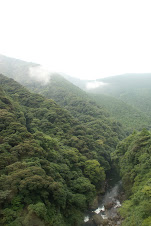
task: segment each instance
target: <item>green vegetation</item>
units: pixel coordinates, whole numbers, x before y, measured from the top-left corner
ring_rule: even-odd
[[[99,94],[103,94],[105,95],[114,97],[137,109],[138,110],[146,114],[146,117],[151,116],[151,91],[150,87],[151,83],[151,74],[124,74],[126,75],[122,75],[110,77],[98,80],[98,82],[100,81],[105,83],[108,85],[98,87],[98,88],[89,91],[93,92],[91,93]]]
[[[118,144],[117,148],[113,155],[114,163],[116,167],[119,166],[121,177],[122,177],[123,185],[127,199],[122,205],[122,208],[120,209],[120,213],[124,218],[123,226],[146,226],[151,225],[151,133],[144,129],[140,132],[135,132],[124,140]]]
[[[0,225],[17,226],[35,225],[42,226],[60,226],[81,225],[83,214],[93,200],[96,195],[104,186],[106,177],[111,176],[114,169],[120,172],[126,197],[125,201],[119,211],[124,220],[122,226],[146,226],[151,225],[151,134],[147,129],[151,129],[151,93],[150,89],[151,79],[150,74],[138,75],[123,75],[99,80],[109,84],[92,90],[91,94],[88,94],[57,74],[52,75],[49,82],[41,82],[30,75],[30,67],[35,68],[39,65],[1,56],[0,71],[19,82],[34,93],[30,92],[12,79],[0,75],[0,164]],[[84,89],[86,81],[81,82],[77,79],[67,78]],[[124,140],[119,142],[134,129],[143,130],[139,132],[134,132]]]
[[[101,106],[107,109],[107,110],[114,119],[120,122],[123,126],[125,131],[129,133],[132,133],[134,129],[141,130],[143,129],[141,128],[147,128],[149,129],[151,125],[151,117],[150,117],[146,114],[140,110],[135,107],[134,107],[129,104],[128,104],[121,100],[114,97],[109,96],[101,94],[90,94],[90,97],[93,98],[96,103]]]
[[[101,140],[103,135],[104,138],[105,136],[105,140],[101,141],[109,144],[109,142],[111,147],[113,143],[114,149],[116,146],[115,144],[114,146],[115,140],[122,139],[125,135],[121,126],[121,124],[109,118],[109,114],[105,109],[100,106],[96,104],[97,103],[90,98],[89,98],[87,94],[83,91],[69,82],[61,76],[56,74],[55,75],[51,77],[51,81],[47,84],[42,86],[43,85],[36,85],[36,89],[33,82],[28,85],[28,86],[32,91],[37,92],[48,98],[52,98],[53,99],[60,105],[65,108],[77,119],[84,125],[89,128],[90,132],[93,128],[93,133],[95,133],[96,137],[96,139]],[[102,136],[97,136],[99,135],[97,134],[101,134]]]
[[[143,128],[151,129],[151,93],[150,89],[151,79],[151,74],[129,74],[110,77],[98,80],[102,82],[107,83],[107,85],[98,87],[93,89],[87,90],[86,86],[89,81],[85,81],[65,75],[64,74],[65,79],[61,76],[57,74],[51,76],[50,82],[46,83],[38,80],[39,76],[43,77],[42,72],[45,78],[45,71],[38,71],[38,68],[40,65],[19,60],[12,58],[6,57],[0,54],[0,72],[5,74],[7,76],[14,79],[34,92],[39,93],[49,98],[53,99],[60,105],[68,109],[74,117],[78,117],[78,121],[80,118],[82,113],[84,117],[88,118],[88,116],[82,112],[82,107],[88,111],[90,107],[92,112],[96,111],[96,103],[93,102],[97,102],[97,107],[101,108],[101,114],[103,113],[107,118],[109,113],[111,117],[119,122],[123,125],[125,131],[129,134],[135,129],[140,130]],[[82,89],[95,95],[88,95],[80,89]],[[30,71],[31,67],[35,71],[34,76]],[[87,109],[85,108],[84,103],[87,107]],[[91,112],[89,110],[88,115]],[[47,76],[50,77],[49,73]],[[72,81],[68,82],[67,80]],[[93,103],[93,108],[92,105],[92,101]]]
[[[104,85],[104,94],[110,95],[118,98],[126,103],[127,103],[145,113],[146,113],[151,116],[151,91],[150,87],[151,81],[151,74],[125,74],[127,75],[116,76],[112,78],[109,78],[103,79],[104,82],[109,83],[109,88],[107,84],[106,89]]]
[[[98,126],[92,121],[90,126],[86,123],[82,124],[82,120],[79,121],[70,115],[68,111],[58,106],[53,100],[49,100],[38,94],[31,93],[12,79],[6,77],[0,74],[0,112],[0,143],[1,147],[0,158],[0,187],[1,217],[0,224],[12,226],[27,225],[80,225],[83,218],[83,212],[93,200],[98,189],[104,186],[105,175],[110,169],[110,153],[114,148],[118,142],[118,137],[120,137],[120,126],[116,126],[117,124],[109,120],[107,126],[107,118],[104,117],[105,123],[98,118]],[[108,139],[112,135],[112,140]]]
[[[123,75],[115,76],[102,79],[98,79],[97,82],[104,82],[106,85],[91,89],[87,89],[87,84],[95,82],[97,81],[81,81],[80,79],[76,79],[66,76],[67,79],[80,88],[86,91],[93,100],[99,105],[107,110],[113,118],[122,124],[127,132],[130,133],[135,129],[140,130],[144,128],[151,129],[151,92],[150,88],[151,82],[151,74],[127,74]]]
[[[101,140],[102,144],[109,146],[110,147],[104,147],[111,152],[116,146],[117,142],[125,137],[125,133],[123,130],[122,125],[114,120],[110,120],[109,113],[105,109],[98,105],[97,105],[95,101],[88,97],[86,93],[65,79],[61,76],[57,74],[51,75],[50,81],[46,83],[40,82],[35,79],[31,77],[29,72],[31,67],[33,68],[37,68],[38,64],[33,64],[7,57],[3,56],[0,56],[1,61],[0,70],[5,73],[9,77],[13,78],[32,91],[41,94],[47,98],[55,100],[59,105],[67,109],[70,113],[75,118],[88,128],[89,131],[86,131],[82,134],[79,127],[77,127],[77,133],[83,137],[85,137],[85,134],[94,136],[97,141]],[[77,143],[74,136],[72,142]],[[93,147],[90,148],[93,149]]]

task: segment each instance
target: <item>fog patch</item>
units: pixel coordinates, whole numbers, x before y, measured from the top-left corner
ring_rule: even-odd
[[[40,65],[36,66],[34,66],[29,68],[29,76],[34,80],[38,82],[42,82],[43,84],[47,84],[50,80],[52,74],[49,70],[44,67]]]
[[[100,82],[96,81],[91,81],[93,82],[88,82],[86,85],[86,87],[88,90],[97,88],[103,86],[107,85],[107,83]]]

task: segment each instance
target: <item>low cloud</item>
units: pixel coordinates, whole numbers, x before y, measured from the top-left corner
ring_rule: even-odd
[[[91,81],[93,82],[88,82],[86,85],[86,87],[88,90],[98,88],[98,87],[107,85],[107,83],[100,82],[96,81]]]
[[[47,84],[50,80],[52,73],[44,67],[39,65],[38,66],[34,66],[29,68],[29,76],[34,80],[38,82],[42,82],[43,84]]]

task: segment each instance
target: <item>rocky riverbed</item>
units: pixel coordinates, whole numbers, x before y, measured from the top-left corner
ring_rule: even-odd
[[[100,196],[95,199],[93,204],[91,210],[86,213],[84,220],[83,226],[102,226],[106,225],[117,226],[121,225],[122,220],[118,212],[118,207],[119,209],[121,205],[121,201],[120,203],[122,193],[121,190],[121,181],[120,181],[117,183],[112,187],[110,187],[104,195],[105,196]],[[97,208],[95,210],[94,208],[97,204]]]

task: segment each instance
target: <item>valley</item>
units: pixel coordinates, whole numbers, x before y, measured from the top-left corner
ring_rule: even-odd
[[[76,80],[77,86],[69,80],[58,73],[48,74],[40,65],[6,57],[1,55],[0,60],[0,144],[1,148],[0,157],[0,210],[0,225],[17,226],[35,225],[46,226],[81,226],[86,212],[90,212],[86,216],[87,222],[83,225],[99,225],[98,221],[99,215],[105,218],[101,225],[113,225],[112,218],[118,218],[114,225],[131,226],[147,226],[151,224],[151,131],[151,108],[150,75],[123,75],[97,80],[111,85],[85,91],[84,80],[80,86],[80,81]],[[109,182],[114,178],[116,182],[121,180],[124,197],[120,205],[118,194],[119,183],[109,187]],[[90,208],[97,196],[100,200],[97,206]],[[111,208],[107,208],[107,204],[116,201]],[[42,81],[39,72],[45,76]]]

